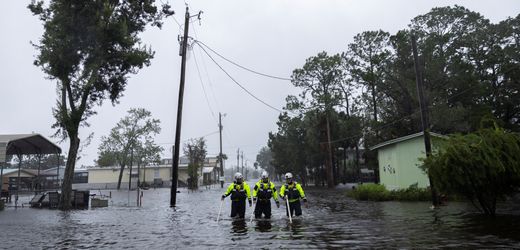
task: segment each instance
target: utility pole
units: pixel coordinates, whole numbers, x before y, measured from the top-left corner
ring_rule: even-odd
[[[188,39],[189,22],[190,16],[188,7],[186,7],[185,20],[184,34],[182,42],[182,48],[181,71],[179,91],[177,113],[176,132],[175,137],[174,156],[173,154],[172,171],[171,191],[170,200],[170,207],[176,207],[176,200],[177,186],[178,176],[179,154],[180,142],[181,130],[182,116],[183,100],[185,80],[186,60],[187,45]]]
[[[423,90],[423,81],[422,72],[420,68],[417,49],[416,38],[412,32],[411,38],[415,69],[417,90],[418,93],[421,112],[421,118],[424,140],[426,155],[427,158],[431,156],[431,145],[429,129],[428,108],[425,101]],[[431,189],[433,206],[435,207],[439,205],[438,196],[435,188],[430,174],[428,174]]]
[[[219,156],[220,164],[220,180],[221,188],[223,188],[224,184],[224,173],[223,162],[222,145],[222,123],[221,118],[222,116],[220,112],[219,113],[219,125],[220,143],[220,158]]]
[[[241,164],[242,162],[241,167],[241,172],[243,176],[244,174],[244,161],[243,157],[244,159],[243,154],[243,150],[241,153],[241,157],[242,161]]]
[[[238,147],[237,152],[237,172],[240,172],[240,167],[239,163],[240,151],[239,153],[240,149]]]

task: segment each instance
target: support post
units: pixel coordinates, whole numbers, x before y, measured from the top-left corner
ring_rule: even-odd
[[[425,149],[427,158],[431,156],[431,145],[429,129],[428,108],[425,101],[423,90],[423,81],[422,72],[420,68],[417,49],[416,38],[412,32],[411,38],[415,69],[417,90],[419,98],[419,102],[421,111],[421,120],[424,139]],[[428,174],[432,196],[432,205],[435,207],[439,205],[438,196],[435,188],[430,174]]]
[[[220,179],[221,188],[225,187],[224,186],[224,173],[223,162],[222,145],[222,116],[220,112],[219,113],[219,125],[220,143],[220,155],[219,159],[220,163],[220,175],[219,179]]]
[[[189,21],[190,16],[188,7],[186,7],[185,20],[184,35],[182,43],[181,75],[180,79],[179,94],[178,100],[177,115],[176,130],[174,152],[172,166],[172,177],[171,184],[170,203],[170,207],[176,207],[176,198],[177,188],[178,174],[179,156],[180,142],[181,130],[182,116],[183,100],[185,80],[186,60],[187,43],[188,39]]]
[[[22,160],[23,155],[20,152],[17,156],[19,160],[18,168],[17,181],[16,187],[15,202],[15,208],[17,208],[18,201],[19,197],[20,184],[20,180]]]

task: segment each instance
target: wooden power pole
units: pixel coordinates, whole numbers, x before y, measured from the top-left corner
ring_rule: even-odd
[[[179,154],[180,144],[181,130],[182,116],[183,100],[185,80],[186,58],[187,46],[188,38],[189,20],[190,16],[188,7],[186,7],[185,20],[184,34],[182,42],[181,67],[181,71],[179,91],[177,113],[176,132],[175,137],[174,156],[173,154],[172,169],[171,194],[170,199],[170,207],[176,207],[176,200],[177,186],[178,176]]]
[[[423,91],[423,78],[422,73],[419,62],[417,49],[416,38],[412,33],[411,38],[415,69],[417,90],[419,98],[419,102],[421,111],[421,118],[424,140],[426,154],[426,158],[431,156],[431,145],[429,129],[428,104],[427,106],[426,104]],[[438,196],[435,188],[430,174],[428,174],[432,196],[432,202],[434,207],[439,205]]]

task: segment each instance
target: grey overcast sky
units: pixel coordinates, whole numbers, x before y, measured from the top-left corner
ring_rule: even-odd
[[[290,77],[292,70],[303,66],[305,59],[322,51],[332,54],[344,51],[355,35],[364,31],[381,29],[392,33],[405,28],[413,17],[426,13],[433,7],[460,5],[480,13],[495,23],[520,13],[520,0],[485,1],[481,0],[437,1],[373,0],[314,0],[196,1],[187,1],[192,15],[203,10],[201,23],[194,21],[190,27],[190,36],[205,43],[223,55],[244,66],[276,76]],[[267,144],[268,132],[277,130],[276,122],[279,113],[267,107],[248,95],[227,77],[198,47],[194,46],[188,58],[183,117],[182,141],[206,135],[209,155],[217,155],[219,147],[218,120],[218,112],[227,114],[223,119],[223,152],[229,156],[226,166],[236,165],[236,148],[243,150],[248,166],[252,165],[260,148]],[[0,134],[23,133],[39,133],[49,137],[55,132],[51,127],[54,120],[51,110],[56,101],[55,83],[46,79],[41,70],[32,64],[37,52],[30,44],[39,40],[43,32],[42,23],[25,8],[30,1],[2,1],[2,14],[0,20]],[[106,101],[102,107],[95,107],[98,114],[89,119],[90,127],[81,129],[82,140],[91,132],[95,132],[93,142],[82,151],[82,158],[75,167],[94,165],[101,136],[108,134],[110,129],[133,107],[142,107],[151,111],[154,117],[161,120],[162,133],[155,140],[165,148],[164,158],[171,157],[171,146],[174,140],[180,68],[179,45],[177,37],[181,29],[174,19],[183,25],[185,8],[185,1],[169,1],[176,12],[175,16],[166,20],[163,29],[150,28],[142,34],[142,41],[151,46],[156,53],[150,67],[144,68],[136,75],[132,75],[124,95],[115,107]],[[242,85],[259,98],[278,109],[285,105],[285,96],[299,92],[288,82],[255,75],[218,60],[221,65]],[[65,152],[69,149],[67,142],[59,144]],[[197,70],[197,64],[202,78],[202,83]]]

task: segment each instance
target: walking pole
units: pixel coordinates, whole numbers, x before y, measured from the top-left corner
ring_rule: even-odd
[[[252,222],[255,208],[255,202],[253,201],[255,201],[253,198],[252,209],[250,220],[250,224]]]
[[[288,197],[286,197],[285,201],[286,199],[287,209],[287,210],[289,217],[290,222],[292,225],[292,218],[289,204]]]
[[[224,200],[221,200],[221,202],[218,214],[217,219],[217,223],[218,223],[220,216],[223,204]]]

